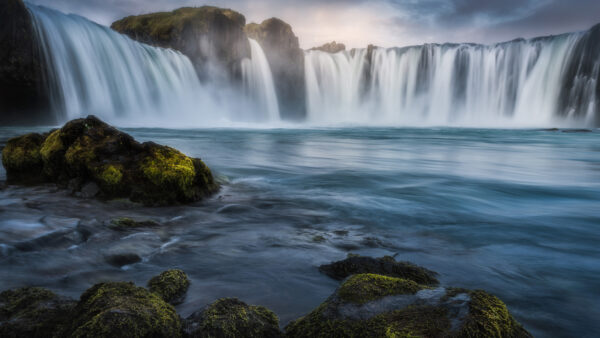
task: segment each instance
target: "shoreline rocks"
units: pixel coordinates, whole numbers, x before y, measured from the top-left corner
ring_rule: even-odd
[[[10,139],[2,152],[2,163],[6,169],[8,184],[33,185],[43,183],[55,183],[63,187],[68,187],[81,196],[94,197],[105,199],[127,198],[148,205],[168,205],[194,202],[210,195],[218,190],[218,185],[215,181],[210,170],[200,159],[190,158],[175,149],[150,142],[141,144],[134,140],[131,136],[112,127],[92,115],[84,119],[79,119],[69,122],[62,128],[43,135],[37,134],[29,134]]]
[[[109,282],[97,284],[84,292],[78,302],[58,296],[43,288],[25,288],[0,292],[0,335],[10,337],[116,337],[222,337],[226,338],[333,337],[503,337],[526,338],[533,337],[514,318],[500,299],[484,291],[426,285],[407,279],[371,273],[350,274],[331,296],[310,313],[289,323],[282,332],[277,315],[263,306],[249,305],[235,298],[220,298],[184,319],[179,316],[172,305],[182,302],[191,282],[182,270],[168,270],[149,280],[147,289],[124,282]],[[390,262],[386,257],[372,260]]]

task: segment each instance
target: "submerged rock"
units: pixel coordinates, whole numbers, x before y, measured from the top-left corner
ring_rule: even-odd
[[[8,182],[12,184],[30,184],[42,181],[51,182],[81,190],[80,196],[97,196],[104,199],[129,198],[133,201],[151,205],[165,205],[197,201],[219,190],[210,170],[200,159],[190,158],[175,149],[150,142],[140,144],[129,135],[110,126],[93,116],[82,119],[70,121],[61,129],[52,131],[49,135],[29,134],[9,140],[2,153],[2,162],[6,169]]]
[[[172,306],[168,304],[156,295],[141,287],[137,287],[132,283],[114,282],[98,284],[83,293],[79,302],[73,312],[72,324],[69,330],[70,337],[182,337],[182,325],[179,317]]]
[[[334,42],[326,43],[322,46],[310,48],[312,49],[309,50],[314,50],[321,51],[329,53],[337,53],[346,50],[346,46],[342,43],[337,43],[336,41],[332,41]]]
[[[163,272],[159,275],[152,278],[148,283],[148,287],[150,291],[161,297],[164,301],[174,305],[181,304],[185,297],[190,284],[190,282],[186,274],[181,270],[170,270]]]
[[[149,220],[137,221],[130,218],[117,218],[110,221],[107,226],[113,230],[119,231],[123,231],[140,228],[151,227],[157,227],[161,225],[155,221]]]
[[[0,293],[0,337],[47,337],[64,328],[69,323],[71,311],[75,305],[76,301],[58,296],[46,289],[31,287],[11,290]]]
[[[499,299],[482,291],[475,291],[427,287],[406,279],[369,274],[359,274],[348,278],[333,295],[311,313],[289,324],[286,328],[286,337],[532,337],[511,315],[506,307]]]
[[[225,68],[235,77],[241,76],[240,60],[250,57],[250,47],[243,30],[246,21],[244,15],[229,9],[225,9],[209,6],[194,8],[181,8],[171,12],[163,12],[127,17],[112,23],[111,28],[130,37],[135,40],[152,45],[177,50],[189,57],[201,77],[209,75],[218,75],[214,70],[215,66]]]
[[[31,17],[25,5],[22,0],[2,0],[0,4],[0,43],[0,91],[0,125],[16,124],[49,123],[55,122],[47,111],[50,106],[49,94],[44,79],[46,75],[46,67],[40,52]]]
[[[387,256],[379,258],[366,257],[354,255],[350,255],[344,260],[320,266],[319,270],[334,279],[341,280],[353,274],[370,273],[407,279],[423,285],[436,285],[440,282],[435,278],[436,273],[427,269],[408,262],[397,262],[393,257]]]
[[[271,311],[261,306],[251,306],[237,299],[232,298],[228,299],[221,299],[210,305],[201,311],[196,312],[186,319],[184,326],[185,333],[190,337],[195,338],[208,338],[212,337],[233,338],[271,338],[284,337],[279,328],[279,321],[276,315]]]

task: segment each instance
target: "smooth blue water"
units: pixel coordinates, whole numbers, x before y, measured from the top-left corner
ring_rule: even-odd
[[[397,254],[397,259],[408,260],[439,272],[443,285],[485,289],[501,297],[516,317],[536,336],[596,337],[600,332],[600,132],[580,133],[534,130],[427,129],[347,129],[307,130],[241,130],[225,129],[197,130],[127,129],[135,138],[171,145],[190,155],[201,157],[225,183],[219,195],[194,206],[150,209],[116,202],[106,203],[77,199],[51,187],[31,188],[8,187],[0,191],[0,285],[6,289],[29,284],[45,286],[72,297],[102,279],[135,280],[139,285],[166,268],[181,267],[191,276],[192,285],[186,302],[178,308],[184,316],[219,297],[233,296],[272,308],[281,318],[283,324],[313,309],[339,285],[317,271],[318,265],[343,258],[350,252],[370,255]],[[164,228],[124,234],[107,230],[102,223],[116,216],[152,218],[169,224]],[[145,260],[122,269],[110,266],[104,258],[112,252],[136,252]],[[0,143],[27,130],[0,128]],[[77,237],[78,226],[92,233],[86,242]],[[323,244],[312,241],[318,234],[328,239]]]

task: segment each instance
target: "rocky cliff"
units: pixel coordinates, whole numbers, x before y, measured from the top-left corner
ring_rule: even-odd
[[[130,37],[135,40],[155,46],[178,50],[190,58],[201,78],[212,77],[223,77],[223,69],[227,70],[226,74],[233,78],[241,76],[240,64],[242,59],[250,57],[250,47],[244,32],[245,19],[243,15],[232,10],[208,6],[196,8],[181,8],[171,12],[165,12],[127,17],[113,23],[111,28]]]
[[[248,37],[258,41],[265,53],[270,65],[273,75],[279,101],[282,117],[285,119],[302,119],[305,115],[304,59],[304,52],[300,49],[298,39],[295,35],[290,25],[279,19],[275,18],[271,18],[262,22],[261,24],[251,23],[245,26],[245,31]]]
[[[49,104],[48,93],[44,85],[45,72],[42,60],[34,32],[34,28],[29,13],[22,0],[3,0],[0,5],[0,125],[54,122],[48,112]]]
[[[332,41],[334,42],[327,43],[321,46],[312,48],[309,50],[316,50],[331,53],[337,53],[346,50],[346,46],[342,43],[337,43],[336,41]]]

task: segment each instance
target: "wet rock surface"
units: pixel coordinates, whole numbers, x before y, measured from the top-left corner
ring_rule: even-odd
[[[187,318],[185,322],[185,332],[187,337],[200,338],[217,337],[232,338],[236,337],[255,338],[263,337],[268,338],[284,337],[279,328],[279,321],[276,315],[271,311],[261,306],[255,306],[249,305],[235,298],[230,298],[219,300]]]
[[[126,198],[148,205],[164,205],[195,202],[219,190],[210,170],[200,159],[190,158],[175,149],[150,142],[140,144],[129,135],[110,126],[93,116],[83,119],[73,120],[60,129],[42,135],[34,133],[10,139],[2,152],[2,162],[6,170],[8,183],[29,185],[50,182],[56,183],[75,192],[76,196],[87,198],[99,197],[105,199]]]
[[[393,257],[387,256],[379,258],[366,257],[355,255],[349,255],[349,257],[343,260],[320,266],[318,270],[334,279],[341,280],[353,274],[370,273],[407,279],[423,285],[436,285],[439,283],[435,276],[438,274],[427,269],[408,262],[397,262]]]
[[[475,291],[459,289],[433,288],[417,284],[405,279],[369,274],[359,274],[348,278],[333,295],[312,312],[286,326],[286,336],[291,337],[531,337],[529,333],[518,324],[499,299],[483,291]]]

